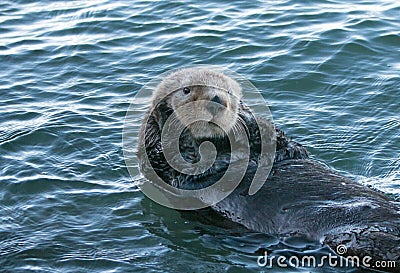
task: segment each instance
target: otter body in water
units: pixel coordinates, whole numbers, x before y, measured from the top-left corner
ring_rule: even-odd
[[[146,154],[150,164],[141,164],[141,170],[145,174],[150,167],[167,183],[180,189],[198,189],[211,185],[223,175],[232,159],[240,158],[241,154],[230,149],[229,141],[223,132],[235,131],[238,123],[246,125],[246,134],[250,142],[250,156],[245,174],[239,185],[228,197],[211,206],[213,210],[227,218],[252,230],[279,236],[304,236],[324,243],[334,250],[340,245],[345,245],[347,249],[346,255],[372,258],[371,262],[382,261],[396,261],[396,267],[384,270],[398,272],[400,265],[400,206],[385,195],[347,178],[316,161],[310,159],[307,151],[302,145],[288,139],[280,129],[274,129],[274,135],[267,136],[277,145],[270,174],[259,191],[252,196],[247,193],[258,166],[261,154],[260,139],[265,132],[257,126],[258,119],[242,101],[240,85],[230,78],[220,73],[202,69],[189,68],[170,74],[157,88],[154,93],[152,110],[142,127],[139,138],[139,158]],[[195,163],[201,158],[199,150],[202,142],[211,141],[217,149],[216,161],[207,171],[193,175],[182,173],[171,167],[165,158],[161,137],[162,131],[167,120],[179,107],[196,100],[210,101],[222,106],[219,110],[206,104],[202,106],[210,116],[206,121],[190,124],[184,120],[190,115],[205,115],[201,110],[196,114],[196,109],[177,114],[177,122],[183,123],[186,128],[179,137],[179,149],[181,154],[188,162]],[[268,128],[274,128],[270,121],[264,121]]]

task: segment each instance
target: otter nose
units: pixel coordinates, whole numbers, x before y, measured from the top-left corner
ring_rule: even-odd
[[[220,97],[216,95],[216,97],[215,95],[211,101],[222,105],[222,102],[220,98],[218,98]]]
[[[223,109],[223,104],[219,96],[214,96],[210,101],[207,106],[207,110],[214,115],[216,114]]]

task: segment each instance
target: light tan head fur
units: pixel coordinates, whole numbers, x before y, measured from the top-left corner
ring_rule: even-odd
[[[212,138],[222,136],[230,131],[237,121],[238,109],[241,97],[241,87],[235,80],[221,73],[203,68],[184,68],[170,74],[159,84],[153,94],[153,106],[155,109],[160,102],[165,101],[175,112],[180,122],[186,126],[195,138]]]

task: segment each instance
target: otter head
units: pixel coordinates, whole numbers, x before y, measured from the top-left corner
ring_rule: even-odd
[[[179,122],[185,126],[191,133],[193,137],[197,139],[222,137],[229,132],[233,128],[237,121],[239,103],[241,98],[241,87],[235,80],[221,73],[206,69],[192,68],[185,68],[177,71],[169,75],[159,84],[154,93],[153,100],[153,107],[157,107],[158,103],[165,102],[174,112]]]

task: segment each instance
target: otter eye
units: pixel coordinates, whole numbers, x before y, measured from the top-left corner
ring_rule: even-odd
[[[184,87],[183,89],[183,93],[186,95],[190,93],[190,89],[188,87]]]

